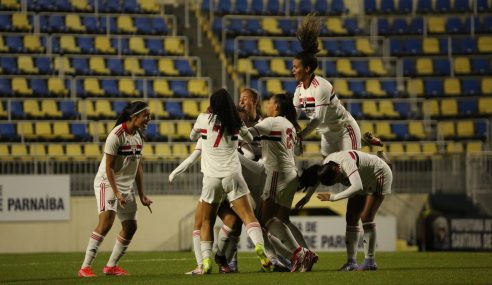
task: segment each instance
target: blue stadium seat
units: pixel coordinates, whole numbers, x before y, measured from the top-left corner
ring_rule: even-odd
[[[211,8],[210,5],[213,4],[214,1],[210,0],[203,0],[201,1],[201,5],[200,7],[201,11],[208,12],[212,9]]]
[[[397,84],[395,80],[384,80],[382,81],[381,82],[381,89],[386,92],[389,96],[396,96],[398,95]]]
[[[121,114],[123,110],[127,104],[127,102],[123,101],[116,101],[112,103],[112,110],[117,114]]]
[[[449,60],[447,59],[434,59],[433,61],[433,65],[434,75],[436,75],[447,76],[451,74],[451,65]]]
[[[3,31],[12,31],[11,18],[9,14],[0,14],[0,30]]]
[[[251,13],[254,15],[261,15],[264,13],[263,0],[252,0],[251,3]]]
[[[5,39],[6,45],[8,46],[9,50],[9,52],[16,53],[24,52],[24,49],[21,36],[6,36]]]
[[[275,49],[278,50],[279,54],[283,56],[288,56],[293,55],[292,49],[290,48],[289,41],[285,40],[273,40],[273,44]]]
[[[474,125],[475,125],[475,136],[481,138],[485,138],[487,137],[488,129],[487,123],[484,121],[476,121]]]
[[[313,12],[313,8],[310,0],[300,0],[299,5],[299,12],[301,15],[305,15],[310,13]]]
[[[477,74],[484,75],[492,74],[491,64],[491,60],[484,59],[480,58],[472,58],[471,61],[471,66],[472,72]]]
[[[19,139],[19,137],[17,134],[16,128],[16,124],[12,123],[4,123],[0,124],[0,141],[15,141]]]
[[[122,59],[118,58],[108,58],[106,62],[107,66],[107,67],[112,75],[124,75],[125,73],[125,71],[123,65]]]
[[[334,40],[323,40],[322,42],[325,50],[327,50],[329,56],[337,56],[341,55],[341,52],[338,46],[338,41]]]
[[[86,75],[90,74],[91,72],[89,68],[88,59],[86,58],[72,58],[71,61],[71,65],[75,70],[75,71],[77,74]]]
[[[392,133],[396,135],[396,139],[399,140],[405,140],[409,138],[408,125],[407,123],[391,123],[391,129]]]
[[[267,14],[276,15],[281,14],[280,7],[280,5],[279,0],[268,0],[266,6],[267,4],[266,9],[267,9],[266,12]]]
[[[89,54],[93,54],[95,51],[94,43],[94,39],[91,37],[77,37],[76,39],[77,45],[81,50],[82,53]]]
[[[170,80],[170,88],[174,93],[177,96],[189,96],[189,93],[187,87],[187,82],[182,80]]]
[[[477,95],[481,94],[481,91],[480,80],[476,79],[463,79],[461,82],[461,86],[463,94],[465,95],[469,95],[474,96],[472,95]]]
[[[120,38],[120,42],[119,40],[120,45],[120,49],[121,53],[126,54],[132,54],[132,50],[130,50],[129,43],[129,39],[127,38]]]
[[[491,10],[491,7],[489,7],[488,0],[476,0],[477,10],[479,12],[487,12]]]
[[[357,76],[362,77],[372,76],[373,74],[370,73],[368,65],[368,61],[364,60],[355,60],[351,61],[352,68],[357,72]]]
[[[413,38],[415,39],[410,39],[406,40],[406,46],[405,44],[406,50],[406,54],[411,55],[419,55],[423,53],[422,48],[422,39],[418,38]]]
[[[234,13],[237,14],[243,15],[245,14],[249,14],[248,0],[236,0],[235,6],[235,10]]]
[[[344,22],[344,26],[348,33],[351,35],[359,34],[361,31],[357,23],[357,20],[352,18],[353,19],[345,19]]]
[[[255,19],[249,19],[247,20],[246,21],[245,28],[245,32],[249,35],[260,35],[264,34],[264,31],[261,25],[259,20]]]
[[[153,18],[152,19],[152,33],[158,35],[168,35],[169,33],[169,28],[163,18],[157,17]]]
[[[473,116],[477,114],[478,114],[478,107],[477,100],[475,99],[463,99],[458,101],[458,105],[459,115],[464,116]]]
[[[472,31],[472,22],[473,24],[473,30],[476,34],[477,33],[481,30],[481,26],[479,18],[477,17],[469,16],[471,17],[466,17],[464,27],[465,33],[470,34]]]
[[[78,118],[79,114],[76,109],[76,107],[74,101],[60,101],[59,105],[59,109],[62,113],[62,117],[65,119],[74,119]]]
[[[404,76],[413,76],[417,73],[416,72],[415,60],[411,59],[403,59],[403,72]]]
[[[230,14],[234,11],[232,11],[232,7],[231,0],[219,0],[218,4],[216,8],[216,12],[220,14]]]
[[[418,0],[417,3],[417,12],[420,13],[429,13],[433,12],[432,3],[434,1],[422,0]]]
[[[440,54],[447,55],[448,53],[449,48],[448,45],[448,39],[446,38],[440,38],[442,39],[438,39],[439,43],[439,48]]]
[[[427,96],[440,96],[444,94],[443,89],[443,81],[440,79],[426,79],[428,80],[424,80],[424,94]]]
[[[225,51],[227,55],[233,55],[236,49],[235,48],[235,44],[234,39],[229,38],[227,39],[226,40],[225,47]],[[244,56],[244,54],[240,49],[239,54],[240,56]]]
[[[403,46],[403,41],[399,39],[396,39],[392,38],[394,39],[389,39],[390,47],[390,54],[393,56],[400,56],[405,54],[404,45]]]
[[[258,75],[261,76],[271,76],[272,74],[272,73],[269,66],[269,62],[266,60],[260,59],[262,60],[253,60],[253,64],[254,68],[258,71]]]
[[[163,46],[163,40],[161,39],[150,39],[146,40],[146,45],[148,49],[150,54],[155,55],[164,55],[166,54],[165,50]]]
[[[145,17],[137,17],[135,18],[134,19],[134,25],[137,30],[139,34],[153,34],[151,22],[149,18]]]
[[[407,19],[403,18],[395,18],[392,23],[389,33],[394,34],[404,34],[415,33],[417,32],[412,32],[408,25]]]
[[[289,94],[293,94],[294,93],[297,86],[297,82],[293,80],[283,80],[282,82],[282,86],[284,90],[286,90]]]
[[[145,134],[146,139],[150,141],[154,141],[158,140],[162,138],[159,132],[158,125],[156,124],[151,123],[147,125],[147,128]]]
[[[368,95],[365,89],[364,81],[359,80],[355,81],[351,80],[348,82],[349,88],[352,92],[353,92],[355,96],[359,96],[359,97]]]
[[[111,13],[120,13],[124,11],[122,11],[123,5],[121,5],[120,1],[99,1],[100,5],[100,8],[102,12]]]
[[[124,12],[129,13],[135,13],[140,12],[140,7],[138,4],[136,0],[126,0],[124,1],[123,2],[123,7],[122,7]]]
[[[182,110],[181,103],[179,102],[165,102],[165,109],[169,114],[171,118],[180,119],[184,118],[185,115],[183,111]]]
[[[50,58],[46,57],[36,57],[34,61],[35,63],[35,65],[38,69],[39,73],[44,74],[52,74],[53,72],[52,63]]]
[[[424,30],[424,28],[423,17],[415,17],[417,18],[413,18],[410,24],[409,28],[409,32],[413,34],[422,34]]]
[[[458,39],[454,38],[453,40],[452,38],[452,53],[455,54],[472,54],[477,53],[477,48],[476,43],[474,38],[462,38]]]
[[[398,11],[399,13],[403,13],[407,14],[412,12],[413,8],[413,0],[399,0]]]
[[[4,96],[11,96],[13,92],[12,91],[11,84],[11,80],[9,79],[4,78],[0,78],[0,94],[2,94]]]
[[[386,35],[391,34],[390,24],[389,23],[387,18],[378,18],[377,22],[377,26],[378,34],[381,35]]]
[[[243,20],[241,19],[230,19],[229,18],[228,23],[225,27],[226,29],[226,33],[229,35],[237,35],[242,33],[243,31]]]
[[[181,60],[175,60],[175,66],[178,71],[180,76],[190,76],[194,75],[194,73],[190,65],[190,62],[187,60],[183,60],[179,59]]]
[[[492,32],[492,16],[484,16],[482,25],[480,26],[481,28],[477,31],[480,33],[484,33],[491,34]]]
[[[68,30],[67,29],[65,25],[65,17],[61,15],[50,15],[48,19],[48,24],[45,28],[48,30],[43,30],[43,27],[41,27],[41,31],[43,32],[58,33],[64,33]]]
[[[326,0],[316,0],[314,6],[314,11],[315,11],[321,15],[327,15],[329,14],[328,1]]]
[[[346,56],[354,56],[358,55],[358,52],[356,48],[355,40],[340,40],[339,43],[339,45],[341,49],[342,54]]]
[[[472,12],[472,10],[469,0],[454,0],[454,4],[453,8],[454,12],[459,12],[457,13],[464,12]]]
[[[380,12],[376,5],[376,0],[364,0],[364,10],[366,14],[374,14]]]
[[[104,22],[104,26],[100,24],[100,22],[99,17],[98,17],[90,15],[88,16],[82,16],[82,24],[86,27],[86,31],[89,33],[104,33],[106,28],[105,21],[105,19],[102,19],[102,22]]]
[[[393,104],[396,112],[398,112],[401,118],[408,118],[412,117],[412,114],[411,107],[410,103],[404,102],[396,102]]]
[[[331,0],[331,3],[330,14],[340,15],[346,12],[347,12],[347,10],[345,6],[344,0]]]
[[[395,5],[394,0],[381,0],[381,4],[380,11],[387,14],[391,14],[396,13]]]
[[[239,41],[239,55],[242,56],[251,56],[258,55],[259,53],[258,49],[257,42],[256,40],[243,40]]]
[[[106,95],[111,96],[118,96],[120,95],[120,91],[119,93],[118,88],[116,80],[108,79],[103,79],[105,80],[100,80],[101,87],[104,91]]]
[[[453,34],[465,33],[465,28],[463,23],[460,18],[456,17],[449,17],[447,20],[445,28],[447,33],[455,33]]]
[[[450,0],[436,0],[434,12],[435,11],[442,13],[446,13],[450,12],[451,8],[451,5]]]
[[[320,66],[325,73],[325,75],[330,77],[334,77],[338,76],[338,74],[336,66],[336,62],[332,60],[327,60],[329,61],[323,61],[321,65]]]
[[[50,95],[49,94],[49,92],[46,79],[32,78],[34,79],[30,79],[30,86],[34,94],[35,94],[42,97]]]
[[[292,40],[294,41],[290,41],[290,45],[291,51],[295,54],[299,53],[303,51],[301,44],[296,40]]]
[[[142,68],[144,71],[146,75],[155,76],[159,74],[159,70],[157,64],[157,60],[153,59],[143,59],[141,60],[140,60]]]
[[[26,116],[23,110],[22,103],[23,102],[17,101],[12,101],[11,104],[11,114],[12,118],[17,119],[24,119]]]
[[[284,3],[285,6],[287,3],[287,1],[289,1],[289,7],[288,13],[289,11],[290,15],[298,15],[297,2],[298,4],[298,2],[294,0],[285,0]],[[287,7],[285,7],[284,11],[287,11]]]
[[[18,74],[19,72],[18,68],[17,67],[17,59],[14,57],[10,56],[8,57],[1,57],[0,60],[1,73],[4,74]]]
[[[354,118],[359,119],[363,117],[363,115],[361,103],[353,103],[353,102],[347,104],[347,109]]]

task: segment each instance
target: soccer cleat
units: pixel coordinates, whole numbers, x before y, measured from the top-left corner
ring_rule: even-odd
[[[305,253],[302,247],[299,246],[295,251],[291,259],[291,272],[294,272],[300,270],[304,261],[305,255]]]
[[[273,272],[290,272],[290,261],[287,260],[280,256],[276,257],[278,258],[274,258],[270,259],[273,265]]]
[[[315,263],[317,262],[319,258],[317,254],[316,254],[310,250],[307,250],[307,252],[305,254],[304,260],[301,266],[300,272],[306,272],[311,271],[314,264]]]
[[[354,261],[349,261],[343,265],[337,270],[340,271],[353,271],[358,269],[358,266],[356,262]]]
[[[379,138],[375,136],[370,132],[365,132],[362,138],[362,142],[366,145],[368,146],[372,145],[381,147],[384,145],[380,138]]]
[[[203,265],[202,274],[210,274],[212,271],[212,262],[210,258],[207,258],[203,259]]]
[[[234,273],[234,272],[229,266],[229,265],[225,256],[221,256],[217,254],[216,254],[214,259],[215,261],[219,266],[219,273]]]
[[[386,153],[382,151],[378,151],[377,154],[377,156],[383,160],[390,168],[391,170],[392,168],[392,163],[390,159],[388,157]]]
[[[96,275],[92,270],[90,266],[82,268],[78,271],[78,276],[81,277],[96,277]]]
[[[122,276],[129,275],[129,273],[125,270],[118,266],[108,267],[110,266],[106,266],[103,268],[103,272],[105,275],[109,275]]]
[[[358,266],[357,271],[372,271],[377,270],[377,265],[374,260],[375,259],[368,259],[366,258],[362,264]]]
[[[187,275],[202,275],[202,265],[197,266],[194,270],[184,273]]]
[[[238,268],[238,264],[236,260],[233,260],[228,264],[230,269],[235,273],[238,273],[239,272]]]
[[[264,246],[261,244],[257,244],[255,247],[255,251],[259,258],[263,269],[266,271],[264,272],[271,272],[273,271],[273,267],[271,262],[266,255],[264,251]]]

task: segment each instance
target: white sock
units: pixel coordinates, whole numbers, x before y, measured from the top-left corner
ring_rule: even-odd
[[[86,251],[85,257],[82,265],[81,268],[90,267],[98,252],[99,245],[103,242],[104,238],[104,236],[99,234],[95,232],[92,232],[91,237],[90,237]]]
[[[299,246],[298,242],[297,242],[289,229],[282,221],[275,217],[272,217],[266,224],[269,233],[278,238],[285,246],[291,253],[292,254]]]
[[[194,230],[192,234],[193,236],[193,248],[196,260],[198,266],[200,266],[203,264],[202,257],[200,241],[200,230]]]
[[[124,238],[119,235],[118,235],[112,252],[107,264],[107,266],[112,267],[116,266],[119,261],[124,254],[125,254],[128,247],[131,241],[131,240],[124,239]]]
[[[258,244],[264,245],[264,243],[261,226],[260,225],[258,222],[253,222],[246,225],[247,232],[252,241],[255,245],[255,246]]]
[[[217,236],[217,255],[222,256],[224,256],[230,245],[230,234],[232,230],[231,228],[230,228],[226,225],[222,225],[222,226]]]
[[[279,255],[285,258],[290,260],[290,259],[292,256],[292,251],[291,251],[282,243],[280,239],[271,234],[268,234],[268,238],[271,244],[273,245],[276,255]]]
[[[212,251],[213,241],[201,241],[200,244],[201,248],[202,258],[205,259],[210,258]]]
[[[228,263],[236,259],[237,253],[237,246],[239,242],[240,238],[239,236],[231,235],[229,237],[229,243],[225,251],[225,255]]]
[[[300,245],[304,248],[308,248],[307,242],[305,240],[303,235],[299,229],[293,224],[292,225],[291,221],[289,221],[285,223],[290,230],[292,234],[298,243]]]
[[[345,242],[346,240],[346,245],[347,255],[348,261],[356,261],[358,243],[359,239],[359,234],[360,230],[358,226],[347,226],[346,229],[346,237]]]
[[[374,259],[375,255],[376,240],[377,236],[376,231],[376,223],[374,222],[370,222],[366,223],[363,223],[363,231],[364,229],[363,242],[364,250],[366,259]]]

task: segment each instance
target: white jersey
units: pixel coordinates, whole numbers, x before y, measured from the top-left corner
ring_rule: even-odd
[[[241,173],[241,166],[239,161],[237,149],[238,147],[238,135],[245,136],[249,135],[248,129],[244,126],[241,127],[240,131],[234,134],[223,134],[220,130],[220,122],[216,121],[216,116],[208,113],[201,113],[198,117],[191,132],[190,137],[193,141],[201,137],[202,141],[201,150],[202,148],[201,170],[206,176],[215,177],[225,177],[235,173]]]
[[[334,89],[331,83],[325,79],[319,76],[315,76],[312,80],[310,85],[308,88],[304,88],[303,81],[298,85],[295,91],[293,99],[293,103],[299,116],[302,110],[310,119],[319,121],[319,124],[315,127],[322,133],[332,130],[340,130],[352,116],[350,114],[341,103],[337,97]],[[306,132],[312,131],[312,129]]]
[[[370,186],[377,184],[377,180],[383,173],[387,166],[383,160],[376,155],[370,154],[355,150],[345,150],[347,151],[342,151],[331,154],[326,157],[323,162],[325,164],[332,161],[340,165],[341,170],[345,176],[350,177],[354,172],[358,171],[361,179],[364,192],[369,192],[371,193],[378,189],[374,187],[368,188]]]
[[[99,167],[95,180],[98,184],[102,181],[108,181],[106,173],[106,154],[115,156],[114,165],[115,179],[118,190],[123,193],[127,193],[131,192],[141,158],[141,154],[143,147],[143,141],[139,133],[137,132],[133,135],[128,133],[125,123],[124,123],[117,126],[111,131],[106,140],[104,150],[104,154]]]
[[[268,171],[289,172],[296,169],[294,154],[294,149],[297,137],[295,128],[289,120],[281,116],[269,117],[264,119],[251,128],[253,135],[261,137],[262,158],[264,162],[265,169]]]

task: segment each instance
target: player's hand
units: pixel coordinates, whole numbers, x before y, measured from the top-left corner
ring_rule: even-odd
[[[296,203],[295,208],[296,209],[300,209],[304,207],[309,201],[310,200],[309,198],[305,196],[306,197],[304,197]]]
[[[154,202],[150,199],[145,195],[144,195],[140,198],[142,205],[147,206],[149,206]]]
[[[118,204],[123,208],[125,208],[125,206],[127,202],[128,197],[123,195],[122,193],[118,192],[117,192],[115,196],[117,201],[118,201]]]
[[[330,201],[330,199],[331,193],[329,192],[321,192],[317,194],[317,198],[322,201]]]

